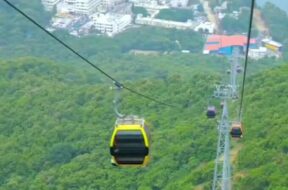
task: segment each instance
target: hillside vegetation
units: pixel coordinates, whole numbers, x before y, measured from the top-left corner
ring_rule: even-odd
[[[123,94],[124,99],[122,111],[126,113],[140,114],[146,118],[152,131],[152,162],[147,168],[137,169],[119,169],[111,166],[108,144],[113,127],[115,117],[112,109],[113,92],[107,86],[87,77],[85,73],[76,70],[72,68],[63,68],[56,64],[48,61],[31,58],[24,58],[13,61],[1,62],[0,87],[1,101],[0,114],[1,129],[0,142],[0,169],[0,190],[21,189],[45,189],[50,190],[57,189],[142,189],[189,189],[202,184],[206,190],[211,187],[217,138],[216,123],[206,119],[204,112],[213,89],[213,84],[219,80],[219,76],[205,73],[192,73],[190,79],[185,79],[179,75],[171,75],[164,79],[137,80],[126,84],[139,91],[158,98],[163,101],[180,105],[177,109],[163,107],[125,92]],[[266,188],[273,189],[287,187],[287,143],[285,139],[287,119],[287,64],[277,69],[271,70],[252,78],[248,82],[245,103],[245,138],[238,144],[244,144],[234,167],[236,189],[246,189],[252,186],[254,190]]]
[[[189,20],[193,20],[194,17],[193,12],[192,10],[180,9],[175,8],[171,9],[166,9],[160,10],[159,14],[155,17],[157,18],[165,20],[168,20],[180,22],[187,22]]]
[[[94,63],[128,86],[140,92],[171,104],[176,104],[177,108],[164,107],[124,91],[121,112],[129,114],[136,114],[145,117],[152,132],[152,160],[147,168],[128,168],[124,169],[110,166],[109,142],[115,120],[112,104],[114,93],[110,88],[112,83],[47,36],[26,20],[10,9],[1,0],[0,5],[0,136],[0,190],[158,190],[170,190],[211,189],[217,140],[217,120],[207,120],[205,112],[216,83],[223,82],[226,71],[230,66],[227,58],[218,56],[205,56],[201,54],[204,40],[200,34],[190,31],[180,31],[149,27],[132,28],[114,38],[95,36],[76,38],[63,31],[54,32],[56,35]],[[242,190],[283,190],[288,188],[288,143],[287,139],[288,107],[288,65],[281,59],[266,58],[256,61],[249,60],[247,80],[244,103],[244,120],[245,132],[243,140],[233,143],[233,189]],[[51,15],[44,13],[39,0],[32,0],[28,3],[20,0],[10,0],[42,24],[47,25]],[[157,51],[158,55],[131,55],[130,50]],[[272,26],[276,9],[271,8],[265,18],[268,25]],[[237,114],[237,102],[231,105],[230,113],[232,117]],[[275,20],[275,25],[280,28],[285,15],[279,13],[279,20]],[[285,44],[287,40],[282,31],[278,37]],[[212,100],[220,113],[219,100]],[[191,50],[191,54],[182,54],[181,49]],[[278,34],[272,28],[272,34],[275,38]],[[243,58],[239,63],[243,65]]]
[[[2,105],[0,109],[1,132],[0,139],[0,155],[6,155],[0,158],[0,185],[1,189],[97,189],[173,189],[180,186],[187,189],[195,185],[211,178],[212,167],[198,166],[214,159],[216,138],[215,123],[206,120],[204,112],[211,89],[207,81],[215,83],[217,77],[212,75],[194,74],[189,81],[184,80],[180,75],[170,76],[165,80],[144,80],[126,84],[141,92],[158,98],[164,101],[181,105],[176,109],[163,107],[125,92],[124,99],[123,112],[144,115],[152,128],[152,162],[147,168],[139,169],[119,169],[111,166],[108,144],[113,127],[115,118],[112,107],[113,92],[109,91],[109,86],[95,83],[91,84],[87,83],[86,76],[73,69],[65,71],[53,63],[29,58],[6,62],[1,62],[1,74],[0,84],[1,94],[0,101]],[[69,77],[73,71],[73,77]]]
[[[286,65],[273,70],[264,72],[264,73],[256,77],[250,78],[248,82],[246,97],[246,105],[244,117],[246,135],[242,142],[244,146],[239,155],[236,166],[237,170],[236,175],[236,189],[242,190],[243,189],[256,189],[283,190],[288,188],[288,177],[287,173],[288,167],[288,143],[287,139],[288,127],[288,98],[288,65]]]

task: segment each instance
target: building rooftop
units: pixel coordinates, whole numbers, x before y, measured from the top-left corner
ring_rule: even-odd
[[[130,15],[125,15],[112,13],[104,14],[95,13],[95,14],[91,16],[95,19],[94,20],[100,23],[110,24],[111,23],[119,23],[123,21],[120,19],[130,19]]]
[[[267,38],[265,39],[263,39],[262,42],[267,43],[268,43],[277,47],[282,47],[282,44],[280,43]]]
[[[241,35],[234,35],[230,36],[224,35],[210,35],[207,40],[205,47],[205,50],[212,51],[216,51],[222,48],[233,46],[246,46],[247,44],[247,36]],[[256,39],[250,39],[250,43],[252,44],[256,44]]]

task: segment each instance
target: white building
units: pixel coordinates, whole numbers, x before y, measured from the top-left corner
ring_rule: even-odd
[[[183,8],[187,7],[189,0],[171,0],[170,2],[170,6],[173,7],[178,8],[182,7]]]
[[[108,10],[114,7],[115,5],[120,4],[125,2],[125,0],[101,0],[101,4],[103,7],[104,8]]]
[[[104,8],[108,9],[114,5],[114,1],[112,0],[102,0],[101,3],[101,4]]]
[[[229,2],[225,1],[220,5],[222,6],[217,6],[214,8],[214,12],[217,13],[226,11],[228,7],[228,3]]]
[[[129,0],[129,2],[136,3],[145,3],[147,1],[145,0]]]
[[[149,10],[154,10],[169,9],[169,6],[167,5],[160,5],[159,6],[158,1],[154,0],[148,0],[144,1],[129,1],[134,3],[134,6],[141,7],[142,7],[148,10],[151,9]]]
[[[182,30],[189,29],[193,29],[194,27],[194,26],[193,22],[189,20],[186,22],[180,22],[164,20],[160,19],[156,19],[149,17],[136,16],[138,17],[135,19],[135,23],[137,24],[144,25],[148,25],[162,27],[169,28],[184,29]]]
[[[101,0],[64,0],[64,4],[62,6],[66,8],[70,13],[81,14],[90,15],[96,12],[97,11],[97,7],[101,4]]]
[[[219,12],[217,15],[218,17],[218,19],[222,20],[226,15],[226,13]]]
[[[263,47],[261,47],[257,49],[249,49],[248,54],[250,58],[258,60],[257,59],[265,58],[263,57],[267,56],[267,48]]]
[[[108,35],[108,36],[112,36],[124,30],[125,30],[126,27],[131,24],[132,20],[132,16],[130,15],[109,14],[94,14],[92,17],[94,24],[95,29],[101,31],[99,32],[104,33]]]
[[[53,28],[62,29],[66,29],[73,24],[73,20],[72,18],[68,18],[54,17],[51,21],[51,25]]]
[[[52,11],[54,7],[60,0],[41,0],[44,7],[46,11]]]
[[[262,40],[262,45],[267,48],[267,49],[271,51],[280,53],[282,50],[282,46],[284,46],[280,43],[273,40],[269,38],[266,38]]]
[[[203,32],[213,34],[215,31],[215,24],[210,22],[204,22],[202,23],[201,23],[197,26],[195,27],[194,31],[201,32]]]
[[[266,57],[272,57],[279,58],[281,57],[281,53],[273,51],[272,52],[269,48],[265,47],[260,47],[257,49],[249,49],[249,54],[248,54],[250,58],[255,59],[260,59]]]
[[[57,16],[58,15],[64,15],[69,14],[71,8],[69,8],[69,6],[64,2],[62,1],[58,3],[56,7]]]

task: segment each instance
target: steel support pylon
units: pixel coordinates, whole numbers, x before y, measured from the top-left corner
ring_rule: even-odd
[[[237,70],[239,55],[239,49],[235,48],[233,51],[233,56],[231,60],[231,68],[229,85],[222,85],[216,86],[216,90],[214,92],[214,97],[221,99],[223,102],[223,109],[221,119],[218,124],[218,136],[217,151],[214,170],[213,182],[212,186],[212,190],[232,190],[231,177],[231,173],[230,150],[230,132],[231,124],[229,119],[228,102],[229,100],[234,99],[238,97],[237,86]]]
[[[223,100],[224,105],[223,106],[223,110],[222,114],[221,119],[218,125],[218,136],[217,153],[215,163],[213,182],[213,186],[212,189],[215,190],[230,190],[231,188],[231,175],[230,154],[230,139],[229,135],[230,127],[229,116],[227,100],[225,97]]]

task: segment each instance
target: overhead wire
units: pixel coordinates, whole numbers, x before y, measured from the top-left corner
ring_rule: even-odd
[[[157,99],[141,93],[128,87],[121,83],[113,77],[97,66],[90,61],[71,47],[66,43],[53,34],[47,30],[40,24],[35,20],[29,16],[21,10],[14,5],[14,4],[7,0],[2,0],[17,12],[23,16],[35,25],[44,32],[55,40],[81,59],[88,64],[108,78],[115,84],[117,84],[128,91],[136,95],[146,99],[154,102],[158,104],[170,107],[179,107],[175,105],[174,105],[161,101]]]
[[[250,42],[252,30],[253,16],[254,14],[255,0],[251,0],[251,6],[249,22],[248,32],[247,39],[246,49],[245,56],[244,71],[242,83],[242,86],[240,100],[239,114],[238,117],[240,121],[242,119],[243,105],[244,100],[245,86],[247,71],[249,57],[248,56],[249,54]]]

